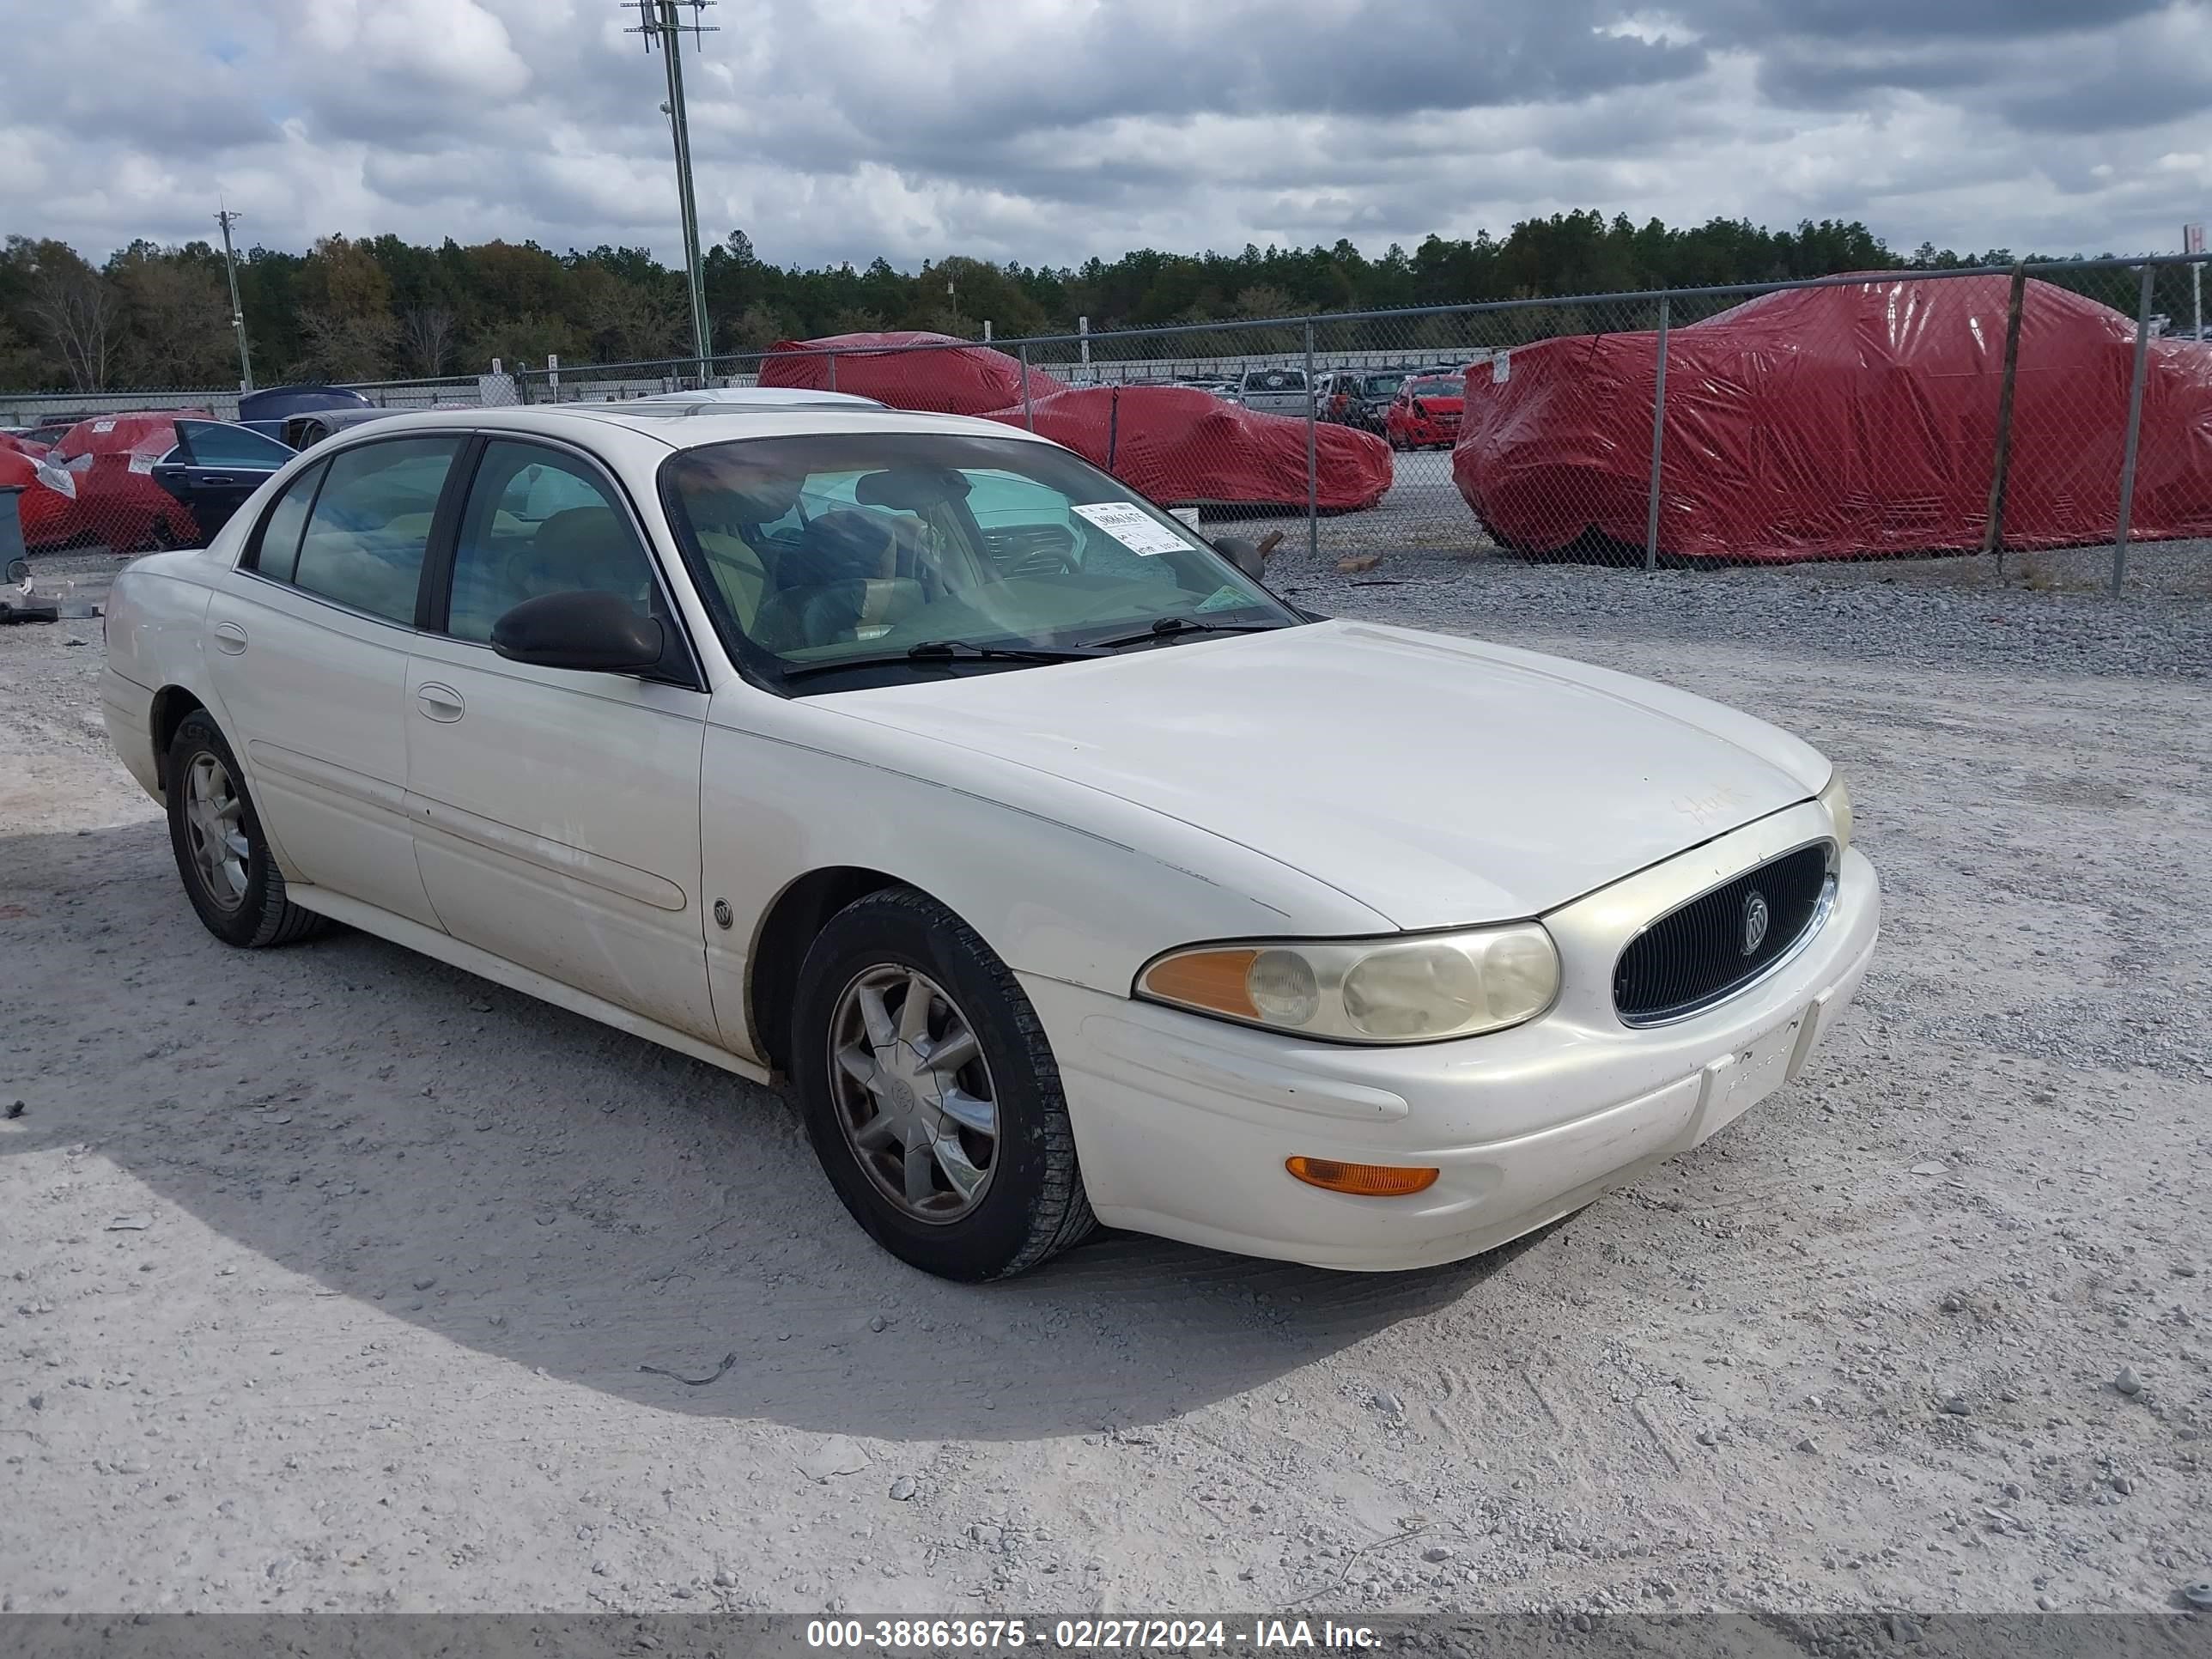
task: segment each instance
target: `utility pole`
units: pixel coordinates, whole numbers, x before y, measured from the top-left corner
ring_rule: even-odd
[[[216,216],[222,228],[230,298],[233,310],[233,325],[237,341],[241,370],[240,391],[248,394],[253,390],[249,348],[238,285],[230,226],[241,216],[228,210],[225,205]]]
[[[687,30],[697,40],[711,28],[698,21],[703,8],[714,0],[624,0],[637,8],[641,25],[625,32],[642,34],[647,52],[658,46],[665,54],[668,100],[661,106],[671,122],[678,187],[687,284],[692,315],[693,339],[698,376],[702,385],[708,377],[709,334],[680,57],[680,34]],[[680,21],[678,8],[688,5],[694,15],[689,23]]]

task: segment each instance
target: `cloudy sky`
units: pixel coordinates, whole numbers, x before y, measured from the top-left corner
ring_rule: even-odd
[[[688,70],[703,235],[744,227],[764,258],[811,264],[884,256],[903,265],[948,252],[1058,264],[1143,245],[1182,249],[1350,239],[1370,252],[1581,205],[1668,220],[1863,218],[1893,245],[2094,252],[2173,248],[2184,219],[2212,219],[2212,4],[2190,0],[1695,0],[1632,9],[1593,0],[720,0]],[[326,232],[649,246],[672,259],[678,246],[659,61],[623,30],[635,16],[609,0],[0,0],[0,233],[58,236],[95,255],[142,234],[164,242],[212,234],[218,192],[243,216],[246,240],[296,249]]]

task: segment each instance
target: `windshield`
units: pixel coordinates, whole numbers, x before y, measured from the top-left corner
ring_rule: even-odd
[[[1463,396],[1464,382],[1460,377],[1452,375],[1431,375],[1413,380],[1406,386],[1407,395],[1417,397]]]
[[[912,673],[941,672],[949,660],[1011,665],[1011,659],[952,658],[945,645],[1071,652],[1159,628],[1163,641],[1185,631],[1291,625],[1302,619],[1170,517],[1108,475],[1056,446],[1017,438],[872,432],[738,440],[681,452],[663,465],[661,489],[672,527],[729,648],[760,672],[837,687],[835,665],[897,663],[917,645],[940,647],[910,662]]]
[[[1385,397],[1394,395],[1407,378],[1400,374],[1369,376],[1364,383],[1363,395],[1369,398]]]

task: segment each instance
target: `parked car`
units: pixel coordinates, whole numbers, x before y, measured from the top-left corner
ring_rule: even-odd
[[[53,488],[43,471],[39,459],[0,447],[0,489],[13,489],[15,512],[23,546],[32,550],[46,550],[66,545],[77,531],[74,497]]]
[[[108,414],[82,420],[64,431],[36,465],[39,482],[71,502],[66,515],[66,540],[100,543],[118,552],[196,545],[204,539],[188,510],[152,477],[154,467],[175,445],[177,422],[185,419],[213,419],[204,409]]]
[[[197,541],[214,535],[263,482],[296,455],[294,448],[236,422],[185,419],[174,422],[175,442],[152,465],[153,480],[185,508],[198,529]]]
[[[1340,371],[1323,380],[1320,408],[1322,419],[1379,434],[1384,433],[1387,410],[1408,375],[1405,370],[1381,372]]]
[[[1244,372],[1238,384],[1240,402],[1258,412],[1294,416],[1304,419],[1312,407],[1312,397],[1304,369],[1292,368],[1255,368]]]
[[[2011,281],[2002,273],[1921,283],[1887,276],[1764,295],[1668,333],[1664,472],[1656,528],[1660,557],[1698,563],[1776,562],[1979,550],[1990,524],[1988,464],[1997,441],[1998,393]],[[2138,338],[2134,316],[2055,284],[2030,278],[2021,290],[2017,376],[2002,537],[2013,550],[2104,544],[2112,539],[2120,478],[2133,477],[2129,535],[2142,541],[2212,538],[2212,354],[2189,340]],[[1654,331],[1558,337],[1514,348],[1504,371],[1477,371],[1452,471],[1460,493],[1497,544],[1534,559],[1565,553],[1642,562],[1649,526],[1651,404],[1659,358]],[[2139,388],[2141,420],[2130,423],[2130,385]]]
[[[1384,422],[1386,434],[1394,449],[1450,447],[1457,439],[1465,396],[1464,375],[1459,372],[1413,375],[1405,380],[1387,408]]]
[[[1856,990],[1875,945],[1880,897],[1835,768],[1805,744],[1747,714],[1618,673],[1461,638],[1300,612],[1117,480],[1047,440],[998,422],[819,405],[701,414],[608,404],[406,415],[337,435],[288,464],[204,549],[137,561],[112,587],[101,698],[123,763],[166,808],[179,880],[209,931],[240,947],[301,940],[334,918],[750,1079],[788,1076],[829,1182],[860,1225],[907,1262],[954,1279],[994,1279],[1035,1266],[1103,1223],[1337,1268],[1398,1268],[1468,1256],[1541,1225],[1721,1128],[1797,1073]],[[1054,530],[1069,545],[1050,568],[994,568],[969,503],[983,494],[1000,529]]]
[[[1309,493],[1303,401],[1296,421],[1247,409],[1237,400],[1191,395],[1196,387],[1071,384],[1039,368],[1028,369],[1007,353],[940,335],[902,331],[779,343],[761,364],[763,387],[834,389],[872,397],[896,409],[985,416],[1064,443],[1162,506],[1303,508]],[[1314,489],[1319,507],[1330,513],[1363,509],[1378,503],[1392,483],[1390,452],[1378,439],[1333,428],[1316,434]]]
[[[1233,404],[1241,404],[1242,397],[1237,382],[1228,379],[1200,377],[1172,383],[1179,388],[1204,391],[1223,401]]]

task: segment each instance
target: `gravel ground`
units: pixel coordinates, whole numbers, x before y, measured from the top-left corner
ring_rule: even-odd
[[[1530,567],[1493,546],[1452,483],[1449,452],[1425,451],[1394,455],[1394,486],[1373,509],[1322,518],[1317,525],[1317,544],[1327,565],[1345,556],[1381,555],[1385,562],[1372,580],[1437,580],[1502,584],[1507,592],[1543,592],[1562,586],[1562,566]],[[1928,586],[1996,593],[2008,586],[2036,592],[2105,592],[2109,584],[2112,550],[2105,546],[2006,553],[2001,574],[1996,561],[1955,556],[1814,562],[1798,568],[1754,567],[1740,572],[1698,572],[1701,575],[1784,584],[1785,592],[1866,585]],[[2130,544],[2124,588],[2130,594],[2212,600],[2212,542],[2185,541]],[[1304,553],[1309,535],[1303,516],[1275,516],[1208,522],[1206,528],[1253,536],[1281,528],[1291,557]],[[1648,606],[1638,589],[1624,588],[1619,617],[1628,623]],[[1618,572],[1565,567],[1569,587],[1575,574],[1608,586]],[[1711,599],[1687,601],[1692,613],[1702,611]],[[1641,564],[1641,546],[1630,556]]]
[[[1785,722],[1839,758],[1890,896],[1886,946],[1854,1014],[1798,1083],[1702,1149],[1531,1241],[1468,1264],[1393,1277],[1340,1276],[1112,1235],[1016,1285],[968,1290],[921,1278],[873,1250],[836,1205],[784,1105],[770,1094],[356,933],[249,956],[210,940],[179,893],[157,816],[105,751],[94,696],[98,623],[0,631],[0,1101],[26,1103],[0,1127],[0,1605],[21,1610],[1004,1609],[2148,1610],[2212,1575],[2207,1479],[2212,1141],[2212,699],[2206,606],[1837,582],[1784,572],[1704,577],[1393,561],[1400,586],[1359,586],[1289,558],[1279,578],[1315,607],[1481,632],[1674,681]]]

